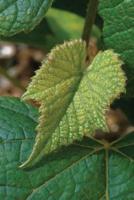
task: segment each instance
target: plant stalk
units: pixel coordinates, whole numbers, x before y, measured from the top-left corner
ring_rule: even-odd
[[[97,8],[98,4],[98,0],[89,0],[87,11],[87,13],[86,17],[83,31],[82,35],[82,39],[86,42],[87,47],[88,47],[91,34],[92,28],[93,25],[96,17]]]

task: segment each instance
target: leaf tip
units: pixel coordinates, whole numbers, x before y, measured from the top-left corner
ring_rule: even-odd
[[[27,160],[18,167],[21,169],[27,169],[32,167],[33,166],[30,159]]]

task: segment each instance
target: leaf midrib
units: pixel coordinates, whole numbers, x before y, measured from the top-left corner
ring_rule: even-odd
[[[131,158],[124,153],[123,153],[119,150],[116,148],[112,148],[114,147],[109,148],[109,151],[107,148],[106,150],[104,146],[103,147],[93,148],[94,150],[82,157],[78,160],[74,162],[70,165],[66,167],[61,171],[56,174],[44,183],[40,185],[36,188],[33,188],[33,189],[30,195],[25,199],[27,200],[28,200],[28,199],[33,193],[38,191],[40,188],[41,187],[46,185],[50,182],[57,178],[57,177],[63,173],[67,170],[78,164],[78,163],[95,154],[100,151],[105,150],[105,155],[108,155],[104,157],[106,158],[105,159],[106,173],[106,188],[104,196],[106,196],[106,200],[110,200],[109,196],[108,185],[108,179],[109,177],[108,172],[109,168],[108,163],[109,156],[108,156],[110,150],[114,151],[115,152],[126,159],[130,161],[128,162],[133,162]],[[87,147],[85,146],[85,148],[89,148]]]

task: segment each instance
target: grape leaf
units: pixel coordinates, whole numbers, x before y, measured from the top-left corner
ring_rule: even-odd
[[[89,136],[89,137],[98,129],[108,130],[105,118],[105,113],[113,99],[119,96],[120,92],[124,92],[125,78],[124,74],[121,68],[122,61],[118,59],[118,55],[109,50],[98,54],[91,65],[88,68],[85,63],[86,53],[85,43],[80,40],[79,41],[75,40],[56,47],[49,55],[36,74],[23,97],[24,100],[32,99],[41,103],[41,105],[39,110],[40,114],[39,124],[37,128],[38,133],[32,154],[23,166],[32,166],[37,162],[45,155],[57,149],[63,145],[68,145],[72,143],[76,140],[81,140],[84,135]]]
[[[132,0],[111,0],[113,1],[107,0],[100,0],[99,3],[99,12],[102,17],[104,21],[103,35],[105,47],[114,49],[118,54],[119,52],[123,60],[126,65],[124,68],[127,74],[128,78],[127,90],[127,94],[130,96],[134,96],[134,70],[133,66],[134,60],[134,39],[133,41],[134,33],[134,1]]]
[[[9,37],[1,36],[0,39],[2,41],[6,41],[11,42],[17,44],[26,44],[33,47],[38,48],[39,48],[46,51],[46,50],[50,48],[51,47],[49,47],[52,42],[50,43],[49,44],[50,40],[48,42],[47,38],[49,34],[49,28],[45,20],[42,20],[41,23],[36,26],[31,32],[27,33],[22,32]]]
[[[134,177],[134,154],[133,150],[134,146],[134,133],[132,133],[123,138],[118,141],[112,143],[109,149],[105,149],[103,145],[98,141],[94,141],[93,139],[84,139],[81,143],[76,143],[66,148],[62,148],[59,152],[52,154],[41,161],[36,168],[32,168],[31,170],[23,170],[18,167],[31,153],[36,133],[35,132],[35,128],[38,122],[38,114],[37,109],[20,101],[19,99],[11,97],[0,97],[0,200],[6,199],[7,200],[40,200],[52,199],[59,200],[66,200],[70,199],[85,200],[90,199],[94,200],[99,199],[108,200],[106,199],[115,200],[128,200],[133,199]]]
[[[29,31],[33,29],[43,18],[45,13],[51,5],[53,0],[37,0],[39,1],[31,0],[30,1],[24,0],[10,0],[8,1],[1,1],[0,4],[0,35],[6,36],[10,36],[22,31],[28,32]]]
[[[24,33],[22,32],[11,37],[1,37],[0,39],[5,41],[9,41],[17,43],[24,43],[46,50],[44,51],[49,50],[54,46],[57,44],[63,43],[64,41],[73,39],[77,39],[81,38],[81,34],[84,24],[84,18],[80,17],[80,16],[70,12],[65,11],[58,9],[51,8],[47,13],[44,20],[32,31],[29,33]],[[101,35],[100,31],[98,27],[94,25],[92,29],[91,36],[96,38],[98,42],[100,39]]]

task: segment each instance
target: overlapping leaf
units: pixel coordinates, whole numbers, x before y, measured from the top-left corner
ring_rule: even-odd
[[[10,36],[22,31],[28,32],[29,31],[33,29],[43,18],[45,13],[51,5],[53,0],[37,0],[39,1],[31,0],[30,1],[24,0],[11,0],[7,1],[0,1],[0,35],[6,36]]]
[[[84,135],[89,136],[97,129],[102,129],[105,131],[108,129],[106,124],[105,115],[106,110],[114,98],[118,97],[119,94],[124,91],[125,79],[123,71],[121,69],[122,62],[118,59],[118,55],[109,50],[98,54],[91,65],[87,68],[85,64],[85,59],[86,55],[84,42],[76,40],[56,47],[50,54],[36,74],[23,97],[24,100],[32,99],[39,101],[41,105],[39,110],[41,115],[39,120],[39,124],[37,128],[38,133],[32,154],[28,160],[24,165],[27,166],[33,165],[45,155],[55,150],[61,146],[71,144],[73,141],[82,139]]]
[[[100,0],[99,3],[99,12],[102,17],[104,21],[103,37],[106,48],[111,48],[115,50],[116,52],[120,53],[122,58],[126,65],[125,68],[128,78],[128,84],[127,91],[129,96],[134,96],[134,66],[133,68],[134,62],[134,33],[134,1],[132,0],[104,0]]]
[[[46,15],[44,20],[32,31],[27,33],[22,32],[11,37],[6,37],[4,36],[0,38],[1,40],[13,42],[18,43],[23,43],[31,45],[29,46],[34,46],[46,50],[44,51],[49,50],[54,46],[57,44],[62,43],[67,40],[76,39],[77,39],[81,38],[81,34],[84,24],[84,18],[81,17],[71,12],[64,11],[59,9],[58,9],[53,8],[49,9]],[[93,26],[91,36],[96,38],[98,42],[100,39],[101,33],[98,27],[94,25]]]
[[[83,29],[84,23],[84,18],[74,13],[63,10],[51,8],[48,12],[46,16],[46,19],[48,23],[51,28],[51,29],[58,41],[62,42],[66,40],[74,39],[78,39],[81,38],[81,33]],[[93,25],[92,32],[91,31],[91,36],[93,36],[99,39],[101,35],[99,28],[97,26]]]
[[[45,158],[37,167],[30,170],[23,170],[18,167],[28,156],[32,150],[35,136],[35,127],[37,124],[38,114],[37,110],[33,107],[20,101],[18,98],[0,97],[0,200],[14,200],[18,199],[25,200],[44,200],[48,199],[63,200],[74,199],[81,200],[85,200],[89,199],[93,200],[100,199],[107,200],[105,199],[116,200],[120,199],[123,200],[128,200],[133,199],[134,177],[134,150],[133,152],[134,144],[134,133],[132,133],[122,139],[111,144],[107,150],[99,143],[90,139],[86,139],[78,144],[76,143],[67,148],[64,148],[60,151]]]

